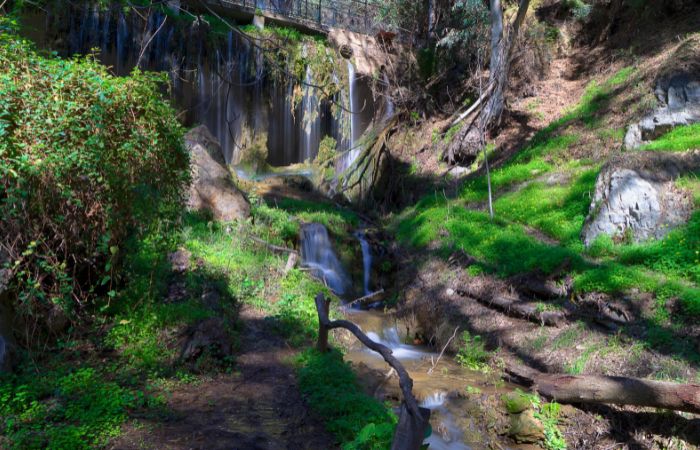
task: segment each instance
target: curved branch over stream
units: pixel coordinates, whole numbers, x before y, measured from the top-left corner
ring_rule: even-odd
[[[400,387],[403,395],[402,407],[397,428],[392,444],[392,450],[418,450],[423,442],[430,415],[430,410],[419,407],[418,403],[412,392],[413,382],[408,373],[398,359],[393,356],[391,349],[370,339],[358,326],[347,320],[329,321],[329,309],[330,301],[324,297],[323,293],[318,293],[315,300],[319,321],[319,334],[317,349],[321,352],[326,352],[328,348],[328,331],[332,329],[343,328],[351,332],[367,347],[380,354],[383,358],[398,374]]]

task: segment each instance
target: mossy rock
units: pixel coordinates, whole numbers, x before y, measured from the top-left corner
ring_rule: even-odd
[[[517,414],[521,413],[530,408],[531,408],[532,404],[530,397],[526,394],[518,391],[514,391],[503,395],[502,400],[506,409],[509,414]]]

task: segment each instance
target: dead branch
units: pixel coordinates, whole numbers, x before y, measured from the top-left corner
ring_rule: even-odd
[[[565,321],[565,314],[559,311],[541,311],[536,305],[521,302],[517,299],[509,298],[498,293],[490,292],[483,292],[479,290],[467,287],[457,292],[461,295],[471,297],[485,305],[502,311],[508,315],[518,318],[526,319],[539,324],[558,327]]]
[[[344,328],[353,333],[362,344],[381,355],[386,362],[395,370],[399,378],[399,383],[403,396],[402,407],[397,428],[392,445],[392,450],[417,450],[421,447],[430,415],[430,409],[420,408],[412,392],[413,382],[408,373],[399,360],[394,357],[391,349],[372,340],[363,333],[358,326],[348,320],[340,320],[330,321],[328,316],[330,301],[324,297],[323,293],[318,293],[315,299],[319,322],[319,336],[316,348],[321,352],[326,352],[328,348],[328,331],[337,328]]]

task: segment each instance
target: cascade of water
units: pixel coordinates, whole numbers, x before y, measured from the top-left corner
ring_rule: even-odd
[[[349,106],[351,117],[350,122],[351,126],[350,141],[350,148],[355,149],[355,144],[358,138],[357,133],[358,128],[357,123],[359,118],[357,109],[356,88],[356,74],[355,67],[349,59],[347,62],[348,69],[349,89]]]
[[[395,112],[395,108],[394,104],[392,100],[389,96],[385,96],[385,112],[384,119],[385,121],[389,119],[394,116]],[[384,81],[385,89],[389,91],[390,85],[388,76],[385,73],[383,77]]]
[[[303,225],[301,232],[301,253],[303,264],[311,269],[314,276],[322,280],[338,295],[342,295],[348,292],[350,287],[350,280],[342,266],[332,247],[327,230],[322,224],[314,223]]]
[[[301,129],[301,161],[312,160],[317,155],[320,143],[321,135],[320,105],[314,89],[312,86],[313,82],[313,74],[310,67],[307,66],[305,77],[304,95],[302,101],[302,114],[303,126]]]
[[[199,27],[182,28],[163,13],[154,11],[149,14],[131,14],[118,7],[99,8],[90,3],[73,2],[69,7],[57,0],[48,4],[44,15],[36,15],[37,20],[45,19],[42,33],[43,45],[67,55],[86,53],[96,47],[100,48],[102,61],[113,68],[118,75],[127,75],[137,62],[143,70],[168,72],[172,83],[172,95],[175,105],[183,110],[183,120],[187,126],[205,124],[221,143],[227,162],[235,164],[240,161],[240,150],[254,144],[268,144],[269,163],[273,165],[287,165],[315,158],[322,136],[331,135],[336,138],[338,151],[346,152],[356,145],[367,120],[351,113],[360,108],[361,98],[367,97],[363,86],[357,87],[358,76],[352,63],[346,64],[349,82],[336,100],[345,107],[332,112],[330,102],[321,101],[318,91],[308,86],[302,87],[302,100],[295,106],[294,94],[299,84],[292,81],[275,84],[262,50],[230,32],[227,36],[206,38]],[[308,85],[319,75],[307,68],[305,77]],[[344,159],[350,164],[360,152],[356,149]],[[60,41],[50,37],[57,34],[68,34]]]
[[[361,248],[363,257],[363,285],[364,295],[370,295],[370,276],[371,272],[372,256],[370,247],[365,235],[362,231],[355,234],[360,243]]]
[[[402,343],[397,326],[391,326],[381,331],[381,335],[376,332],[369,331],[365,333],[369,338],[391,349],[394,356],[399,359],[419,359],[425,356],[425,352],[420,350],[413,346]],[[367,351],[372,352],[372,350],[367,349]]]

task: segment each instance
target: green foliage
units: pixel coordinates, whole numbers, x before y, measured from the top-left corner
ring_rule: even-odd
[[[323,224],[329,231],[332,235],[341,236],[359,225],[359,217],[352,211],[338,207],[330,203],[318,202],[288,198],[276,200],[275,205],[278,210],[296,217],[302,221],[307,223],[314,222]]]
[[[56,305],[68,313],[104,292],[114,296],[115,274],[127,236],[145,234],[159,224],[172,221],[181,206],[183,187],[189,176],[189,160],[182,142],[183,131],[172,108],[161,98],[160,87],[166,76],[136,72],[127,78],[116,78],[90,57],[67,60],[39,57],[27,43],[12,33],[1,33],[0,38],[0,159],[0,244],[8,249],[15,273],[14,286],[20,297],[20,312],[26,314],[44,313]],[[3,27],[9,27],[7,19],[0,18]]]
[[[490,352],[486,350],[485,345],[481,337],[477,335],[473,336],[467,331],[464,331],[461,336],[461,344],[455,358],[459,364],[472,370],[483,371],[488,371],[488,362],[490,359]]]
[[[320,282],[310,277],[304,272],[294,269],[281,282],[281,298],[274,306],[275,314],[281,334],[285,336],[293,347],[297,347],[314,341],[318,335],[318,316],[314,300],[316,295],[320,292],[330,295],[329,289]]]
[[[578,19],[583,19],[587,17],[590,13],[592,9],[592,6],[582,0],[562,0],[562,5],[569,10],[574,17]]]
[[[567,450],[567,443],[561,431],[558,426],[559,424],[560,405],[555,402],[541,404],[535,414],[535,417],[539,419],[544,426],[544,430],[545,438],[544,445],[547,450]]]
[[[700,124],[694,124],[676,127],[656,140],[642,146],[639,150],[670,151],[681,152],[689,150],[693,150],[700,149]]]
[[[337,152],[337,141],[333,137],[329,136],[324,136],[319,145],[319,150],[314,162],[320,167],[326,167],[331,166],[336,156]]]
[[[343,361],[342,355],[337,351],[321,354],[314,350],[306,350],[298,360],[299,367],[298,372],[300,388],[306,396],[309,405],[319,417],[323,417],[326,429],[336,436],[346,450],[355,449],[371,449],[382,450],[389,447],[397,421],[396,416],[386,407],[373,398],[363,393],[357,384],[355,376],[349,365]]]
[[[93,369],[84,367],[71,369],[64,367],[60,369],[39,374],[28,372],[0,378],[0,433],[9,439],[11,449],[87,449],[105,445],[108,439],[117,435],[129,409],[140,406],[149,401],[142,393],[128,389],[106,379],[104,374]]]

